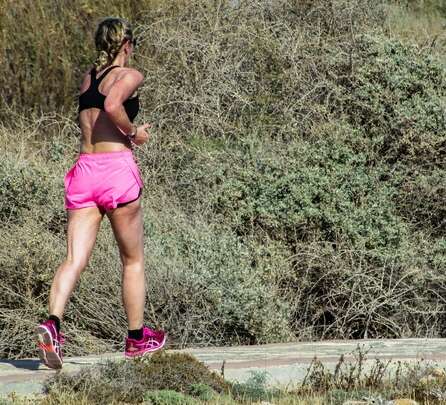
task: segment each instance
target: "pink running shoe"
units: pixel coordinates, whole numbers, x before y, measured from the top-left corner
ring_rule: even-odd
[[[55,322],[52,320],[48,320],[35,328],[35,332],[37,336],[38,340],[37,342],[39,350],[39,357],[44,364],[50,368],[57,369],[62,368],[63,360],[62,361],[63,356],[61,347],[64,343],[64,337],[62,333],[57,333]]]
[[[139,340],[132,339],[127,337],[125,343],[126,343],[125,352],[125,358],[131,358],[141,356],[143,356],[148,353],[152,353],[162,348],[166,341],[166,334],[163,330],[156,331],[144,326],[143,329],[143,338]]]

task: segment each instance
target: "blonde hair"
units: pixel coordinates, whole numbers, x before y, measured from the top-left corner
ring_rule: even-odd
[[[133,41],[133,32],[131,24],[126,19],[115,17],[107,17],[98,24],[95,35],[95,44],[97,52],[97,56],[94,64],[97,70],[99,70],[103,67],[110,65],[117,55],[125,39]]]

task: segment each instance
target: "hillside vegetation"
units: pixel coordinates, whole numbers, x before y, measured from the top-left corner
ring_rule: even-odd
[[[132,64],[145,74],[139,122],[153,123],[152,140],[135,152],[145,181],[143,197],[145,227],[147,290],[146,321],[168,330],[172,346],[281,342],[294,339],[409,337],[439,337],[446,333],[446,241],[445,237],[446,215],[446,87],[444,18],[446,10],[440,1],[372,2],[365,0],[190,1],[42,0],[32,2],[1,0],[0,5],[0,58],[0,142],[2,155],[0,170],[0,356],[10,358],[36,355],[31,342],[32,327],[47,315],[47,300],[52,277],[65,252],[66,217],[63,207],[63,176],[76,159],[79,131],[76,114],[76,97],[81,74],[89,68],[95,56],[91,37],[99,17],[116,14],[134,21],[140,42]],[[122,348],[127,322],[121,305],[119,256],[108,221],[104,221],[92,259],[67,309],[63,325],[68,337],[66,354],[81,354]]]

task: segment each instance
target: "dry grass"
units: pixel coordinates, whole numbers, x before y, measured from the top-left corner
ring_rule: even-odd
[[[108,362],[84,369],[72,376],[61,372],[46,383],[47,394],[31,397],[10,396],[11,403],[25,404],[38,403],[42,405],[59,404],[123,404],[144,403],[153,405],[248,404],[270,403],[277,405],[311,404],[342,405],[346,401],[366,401],[371,404],[386,404],[390,401],[412,398],[424,405],[443,405],[446,397],[446,370],[426,361],[406,362],[388,360],[368,359],[368,353],[359,345],[353,352],[339,358],[338,363],[333,367],[327,367],[316,358],[311,363],[303,380],[286,388],[276,388],[266,385],[266,373],[255,373],[244,383],[227,383],[219,376],[209,371],[206,367],[191,356],[182,354],[158,354],[149,359],[138,361]]]
[[[402,4],[392,4],[388,6],[388,17],[386,25],[389,35],[396,37],[413,44],[417,44],[421,47],[430,48],[444,60],[444,52],[446,48],[446,14],[445,10],[440,8],[441,2],[438,2],[437,6],[425,4],[419,1],[415,1],[406,7]]]
[[[0,65],[0,85],[2,92],[0,135],[2,158],[0,165],[0,278],[4,286],[0,301],[0,352],[7,357],[35,356],[35,349],[22,343],[31,339],[32,325],[46,316],[48,292],[54,270],[64,257],[66,216],[63,210],[63,175],[75,159],[79,132],[75,112],[75,94],[80,75],[92,63],[91,34],[97,19],[104,14],[118,13],[135,21],[141,39],[134,64],[145,73],[140,121],[154,123],[152,142],[136,151],[146,186],[143,195],[146,230],[147,296],[146,318],[150,325],[167,329],[173,346],[269,343],[294,339],[379,337],[438,336],[444,335],[446,246],[443,197],[446,72],[434,46],[411,44],[419,29],[413,20],[410,37],[401,30],[413,16],[407,9],[393,7],[386,27],[386,2],[358,0],[305,1],[297,0],[231,2],[179,1],[160,2],[74,1],[61,8],[52,0],[35,1],[26,9],[23,2],[3,1],[8,12],[0,15],[1,33],[0,50],[8,62]],[[120,299],[120,262],[109,224],[104,223],[90,264],[67,309],[63,327],[69,336],[66,355],[121,349],[127,326]],[[438,33],[436,22],[425,40]]]

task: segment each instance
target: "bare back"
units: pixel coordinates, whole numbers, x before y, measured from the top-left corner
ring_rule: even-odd
[[[118,152],[117,151],[131,150],[131,144],[128,138],[124,136],[121,132],[111,120],[106,112],[98,108],[89,108],[79,112],[79,124],[81,131],[80,153]],[[132,74],[135,70],[130,68],[120,67],[109,72],[99,84],[98,91],[107,97],[116,83],[121,82],[126,75]],[[91,83],[90,70],[84,76],[80,89],[80,94],[84,93],[89,87]],[[97,72],[97,79],[101,78],[105,69]],[[137,93],[135,88],[134,94]],[[133,91],[133,88],[128,91]]]

